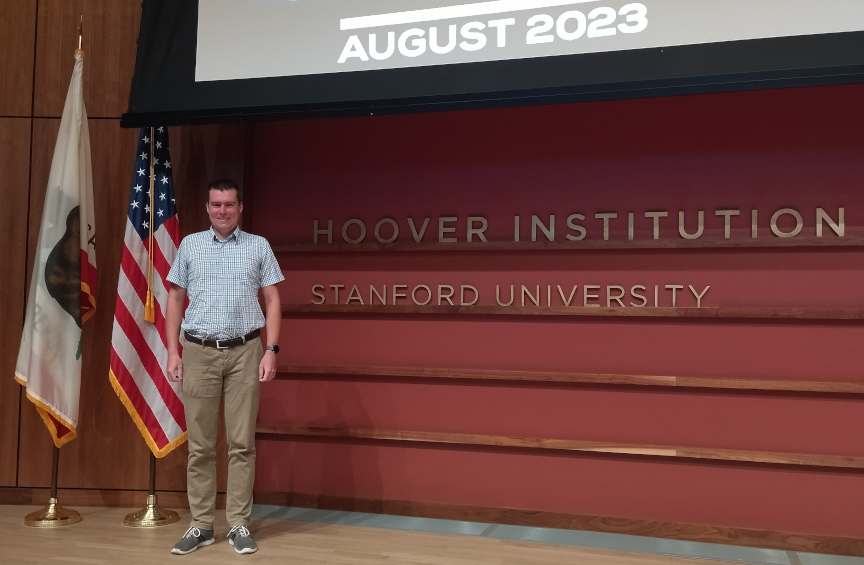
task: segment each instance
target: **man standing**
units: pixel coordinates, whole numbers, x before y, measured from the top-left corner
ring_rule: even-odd
[[[230,528],[228,540],[238,554],[253,553],[258,549],[249,532],[255,464],[255,426],[259,404],[260,384],[274,379],[281,318],[280,299],[275,284],[285,279],[266,239],[242,231],[237,227],[243,207],[240,191],[233,181],[225,179],[211,183],[206,208],[212,226],[210,230],[190,235],[183,239],[167,279],[171,283],[166,314],[166,328],[168,348],[167,377],[174,382],[181,382],[188,435],[187,489],[192,517],[190,528],[172,550],[174,554],[187,554],[214,541],[213,523],[215,512],[216,480],[215,448],[220,401],[224,400],[224,413],[229,457],[226,513]],[[184,301],[188,295],[189,304],[182,326],[185,338],[182,361],[177,349]],[[260,328],[265,326],[268,345],[262,353]],[[257,301],[259,288],[263,294],[266,317]]]

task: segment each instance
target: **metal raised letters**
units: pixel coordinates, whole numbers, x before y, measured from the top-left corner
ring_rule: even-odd
[[[421,224],[415,217],[397,218],[384,217],[373,223],[356,218],[343,220],[339,231],[332,218],[312,220],[312,246],[319,250],[331,247],[349,251],[353,248],[368,250],[418,247],[428,248],[434,244],[447,244],[446,249],[456,249],[470,244],[472,249],[493,248],[507,243],[524,243],[526,248],[595,248],[772,246],[777,239],[790,240],[798,239],[801,245],[864,245],[864,236],[849,237],[846,232],[846,209],[839,206],[836,211],[817,208],[803,213],[793,208],[780,208],[773,212],[767,225],[759,226],[760,215],[756,209],[750,211],[748,224],[746,211],[739,209],[716,209],[713,214],[704,210],[678,211],[676,227],[673,213],[667,210],[656,210],[639,213],[599,212],[592,214],[573,213],[566,216],[531,214],[529,222],[520,222],[520,214],[513,217],[512,240],[493,239],[488,233],[498,227],[498,233],[506,233],[508,220],[503,218],[491,220],[483,216],[438,216],[436,233],[427,229],[433,217],[424,217]],[[368,230],[374,234],[374,241],[367,241]],[[334,232],[341,235],[341,241],[335,241]],[[693,229],[693,213],[697,218]]]

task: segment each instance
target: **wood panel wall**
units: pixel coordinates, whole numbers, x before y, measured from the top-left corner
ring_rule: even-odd
[[[0,372],[3,376],[0,380],[0,485],[11,486],[16,484],[16,468],[18,447],[19,387],[13,378],[18,346],[12,328],[20,328],[23,322],[24,307],[22,299],[25,289],[26,246],[7,244],[0,246],[0,265],[4,266],[7,275],[3,277],[0,305],[0,327],[5,328],[4,339],[0,340]],[[0,118],[0,177],[6,180],[0,184],[0,197],[6,204],[0,208],[0,236],[5,243],[20,241],[27,228],[27,193],[29,170],[30,120],[26,118]]]
[[[0,85],[0,117],[15,117],[30,116],[32,108],[33,76],[34,64],[37,0],[4,0],[0,5],[0,28],[3,32],[0,36],[0,76],[4,77]]]
[[[136,505],[133,495],[147,489],[148,451],[121,404],[114,395],[107,379],[115,296],[137,132],[120,128],[119,119],[126,106],[134,62],[141,0],[1,0],[0,5],[0,155],[0,197],[5,204],[0,209],[0,263],[6,271],[0,282],[0,319],[4,332],[0,345],[0,492],[0,501],[44,502],[44,489],[50,482],[51,438],[17,384],[12,379],[51,156],[71,72],[80,15],[84,15],[85,92],[92,146],[100,286],[96,319],[85,326],[79,438],[62,449],[60,469],[61,501],[65,496],[72,503]],[[245,210],[251,213],[251,159],[247,158],[249,132],[242,124],[171,128],[175,184],[182,232],[205,230],[208,224],[203,208],[208,180],[228,175],[246,186]],[[270,502],[326,507],[412,514],[538,524],[537,513],[511,518],[490,515],[503,509],[487,509],[482,516],[462,507],[447,510],[404,508],[379,501],[347,500],[314,500],[279,492]],[[166,505],[181,504],[185,487],[185,446],[158,463],[157,489],[182,494],[164,499]],[[678,527],[627,532],[673,537]],[[573,516],[561,516],[554,527],[573,527]],[[219,468],[225,470],[224,439],[220,439]],[[224,491],[225,475],[219,477],[219,491]],[[250,230],[250,213],[243,226]],[[718,541],[714,535],[702,541]]]
[[[0,210],[0,234],[6,244],[0,246],[0,263],[7,272],[0,283],[0,322],[5,331],[0,350],[0,487],[44,487],[49,485],[52,445],[48,432],[13,376],[50,164],[74,61],[79,17],[84,16],[83,48],[85,52],[84,97],[89,119],[96,213],[99,292],[96,317],[83,328],[84,351],[79,437],[60,451],[60,486],[66,489],[110,489],[140,492],[148,488],[149,450],[107,381],[116,290],[138,131],[120,129],[120,117],[126,108],[134,65],[140,14],[140,0],[3,0],[0,4],[0,84],[0,194],[5,204]],[[207,183],[215,177],[230,176],[243,184],[245,129],[243,125],[170,128],[179,215],[183,234],[208,228],[204,207]],[[187,452],[184,445],[157,464],[157,485],[163,491],[185,491],[185,464]],[[220,475],[220,491],[224,491],[225,477]],[[218,457],[226,459],[224,444]]]

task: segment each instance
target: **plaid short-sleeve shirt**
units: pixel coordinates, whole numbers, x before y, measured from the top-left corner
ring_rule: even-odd
[[[219,240],[212,229],[189,235],[183,239],[167,279],[170,282],[186,289],[189,303],[182,326],[183,330],[200,339],[229,339],[245,335],[265,325],[265,319],[258,300],[258,290],[285,280],[267,239],[236,229],[226,240]]]

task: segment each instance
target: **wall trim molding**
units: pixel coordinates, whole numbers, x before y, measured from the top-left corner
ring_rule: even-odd
[[[466,369],[413,367],[278,365],[276,378],[286,380],[305,375],[369,376],[410,379],[414,378],[448,380],[510,381],[612,385],[659,386],[673,388],[697,388],[795,392],[805,392],[843,394],[864,394],[864,382],[818,381],[804,381],[769,379],[738,379],[707,377],[691,377],[652,375],[603,374],[590,373],[523,371],[492,369]]]
[[[255,491],[254,496],[255,503],[284,506],[481,522],[500,524],[601,532],[792,551],[864,557],[864,539],[705,525],[505,508],[397,500],[385,500],[289,492]],[[144,506],[147,490],[60,489],[57,496],[62,505],[72,506],[126,507],[134,509]],[[0,505],[47,505],[50,489],[28,487],[0,487]],[[185,491],[157,491],[160,504],[167,508],[184,509],[189,507]],[[225,496],[221,492],[217,497],[217,508],[224,508]]]
[[[119,507],[139,508],[145,506],[148,493],[147,489],[136,490],[122,489],[94,489],[60,488],[58,492],[58,500],[61,505],[70,507],[74,506]],[[50,497],[50,488],[44,487],[0,487],[0,504],[7,505],[47,505]],[[189,508],[186,491],[167,491],[157,490],[156,494],[160,505],[169,508]],[[225,502],[225,493],[217,493],[217,507],[224,508]]]
[[[856,470],[864,469],[864,456],[853,456],[770,452],[697,447],[633,444],[587,440],[519,437],[456,433],[366,429],[264,424],[258,424],[255,435],[260,439],[290,439],[294,437],[313,437],[333,439],[375,440],[411,443],[427,443],[524,449],[533,449],[674,458],[699,459],[779,465],[822,467]]]
[[[780,550],[864,557],[864,539],[808,534],[768,531],[729,527],[585,515],[517,509],[396,500],[385,500],[310,494],[291,492],[255,492],[255,503],[321,509],[480,522],[535,527],[540,527],[622,534]]]
[[[534,306],[452,305],[371,305],[311,304],[286,304],[282,306],[282,317],[288,318],[312,315],[347,315],[387,316],[410,315],[477,316],[543,316],[604,318],[738,319],[746,319],[770,321],[805,320],[831,322],[856,322],[864,320],[864,309],[789,308],[689,307],[616,307]]]

